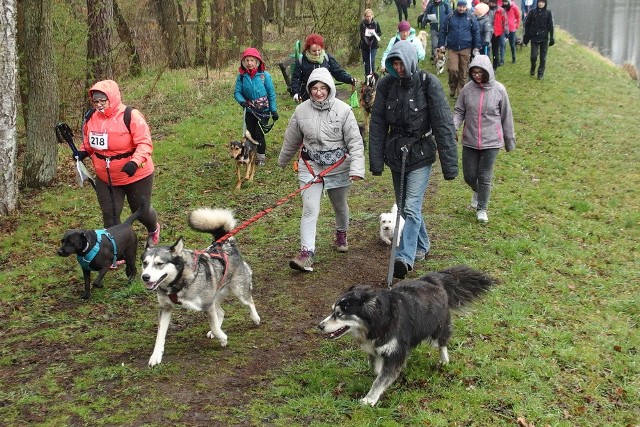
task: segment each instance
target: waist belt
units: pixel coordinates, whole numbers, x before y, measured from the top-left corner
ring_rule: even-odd
[[[112,156],[105,156],[96,152],[95,154],[99,159],[106,160],[116,160],[124,158],[131,157],[135,152],[136,151],[131,151],[129,152],[120,154]]]

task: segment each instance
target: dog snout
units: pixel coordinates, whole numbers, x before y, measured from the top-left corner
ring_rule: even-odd
[[[150,275],[146,273],[145,273],[141,275],[141,280],[145,282],[149,282],[150,280]]]

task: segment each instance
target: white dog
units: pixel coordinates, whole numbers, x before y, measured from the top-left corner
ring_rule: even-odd
[[[388,245],[390,245],[393,238],[394,230],[396,222],[396,218],[398,211],[397,204],[394,204],[392,208],[391,212],[384,213],[380,214],[380,229],[379,234],[382,241]],[[399,228],[396,245],[399,244],[401,234],[403,229],[404,223],[404,219],[400,216]]]
[[[419,39],[421,44],[422,44],[423,48],[425,51],[426,53],[427,45],[427,38],[428,36],[426,31],[420,31],[416,37]]]

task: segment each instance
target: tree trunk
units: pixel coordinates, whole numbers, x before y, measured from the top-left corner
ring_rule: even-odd
[[[349,50],[348,63],[351,64],[358,63],[362,63],[361,50],[359,49],[360,43],[359,25],[353,27],[349,40],[350,52]],[[358,16],[362,17],[364,13],[366,7],[365,2],[367,0],[360,0],[359,5]]]
[[[271,23],[276,19],[276,15],[277,5],[276,0],[266,0],[266,7],[265,20]]]
[[[17,12],[15,0],[0,0],[0,45],[0,175],[0,215],[7,215],[16,209],[18,195],[16,175],[17,145],[16,118],[17,112],[16,95],[17,73],[16,32]]]
[[[296,14],[296,5],[297,1],[295,0],[284,0],[284,9],[286,20],[286,22],[295,22]]]
[[[168,56],[168,62],[169,68],[174,69],[186,68],[190,65],[184,37],[182,37],[178,26],[178,18],[177,9],[175,4],[175,0],[156,0],[157,14],[162,35],[163,42]]]
[[[251,20],[250,24],[252,40],[251,41],[251,45],[257,49],[262,50],[263,44],[263,20],[265,13],[265,6],[263,0],[251,0]]]
[[[111,55],[110,56],[113,22],[113,0],[87,0],[88,33],[87,46],[87,60],[88,64],[87,81],[88,87],[97,81],[113,78]]]
[[[210,56],[209,60],[211,68],[218,68],[224,65],[231,59],[233,50],[236,43],[233,34],[233,9],[231,0],[213,0],[211,4],[211,39]]]
[[[196,36],[195,61],[195,66],[200,66],[205,65],[206,59],[206,28],[207,30],[206,21],[206,15],[204,7],[203,0],[196,0],[196,13],[197,17]]]
[[[121,13],[120,9],[116,0],[113,0],[113,10],[117,33],[120,39],[124,44],[126,48],[130,62],[129,65],[129,74],[136,77],[141,75],[142,70],[141,61],[137,50],[133,40],[132,34],[128,25],[128,24]]]
[[[20,53],[21,69],[26,71],[26,79],[22,79],[22,84],[26,84],[27,99],[26,144],[22,182],[26,187],[37,188],[48,185],[55,177],[57,166],[57,144],[54,127],[59,118],[59,104],[57,82],[57,76],[53,51],[52,0],[22,0],[24,23],[24,35],[20,37],[21,42]]]

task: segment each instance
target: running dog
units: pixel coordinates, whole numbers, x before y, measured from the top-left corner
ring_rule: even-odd
[[[452,333],[450,310],[465,306],[490,289],[495,283],[493,279],[484,273],[465,266],[456,266],[437,272],[431,272],[418,279],[404,280],[398,283],[390,290],[377,290],[367,286],[353,286],[345,292],[333,306],[332,313],[318,325],[319,329],[331,339],[339,338],[347,333],[351,333],[363,351],[369,354],[370,363],[377,377],[367,395],[360,400],[362,404],[374,406],[388,387],[397,379],[406,363],[409,352],[424,340],[428,340],[439,347],[440,363],[446,365],[449,361],[447,345]]]
[[[445,49],[437,48],[436,49],[435,54],[434,61],[436,72],[438,75],[443,73],[445,69],[446,61]]]
[[[378,80],[378,76],[375,72],[367,76],[363,82],[361,88],[359,101],[364,113],[364,134],[368,135],[369,129],[370,117],[375,99],[376,93],[376,89]]]
[[[426,31],[422,30],[423,31],[419,31],[418,35],[416,36],[422,45],[425,52],[427,51],[427,41],[428,35]]]
[[[258,143],[252,138],[251,134],[247,129],[243,138],[239,141],[235,140],[230,142],[230,156],[236,161],[235,168],[237,180],[235,190],[240,189],[243,182],[243,168],[244,170],[244,181],[253,181],[256,167],[257,150]]]
[[[394,203],[391,212],[388,212],[380,214],[380,225],[379,234],[380,238],[385,244],[390,245],[392,241],[398,212],[397,204]],[[396,247],[399,243],[404,224],[404,220],[401,215],[399,221],[399,227],[396,245]]]
[[[194,230],[212,234],[214,243],[209,248],[203,251],[185,249],[182,236],[171,246],[152,246],[151,241],[147,239],[147,246],[141,257],[143,268],[141,278],[148,290],[156,291],[159,305],[159,322],[155,346],[148,363],[149,367],[160,364],[163,356],[166,335],[173,309],[180,306],[193,310],[206,312],[211,330],[206,333],[209,339],[217,338],[224,348],[227,344],[227,336],[221,329],[225,311],[221,308],[221,303],[231,291],[250,311],[250,318],[257,326],[260,322],[260,318],[256,310],[252,296],[252,271],[248,264],[244,261],[233,237],[226,240],[220,245],[215,242],[233,229],[236,223],[232,211],[225,209],[200,208],[189,214],[189,225]]]
[[[91,286],[101,288],[104,277],[108,271],[118,265],[118,261],[123,260],[126,264],[126,275],[130,283],[137,274],[136,261],[137,237],[132,227],[133,222],[146,212],[149,206],[146,200],[143,196],[139,209],[125,220],[125,222],[105,229],[94,230],[78,229],[70,229],[65,232],[61,241],[61,245],[57,252],[57,256],[66,257],[75,254],[83,272],[84,288],[83,299],[89,299],[91,294]],[[99,271],[97,278],[91,283],[91,271]]]

